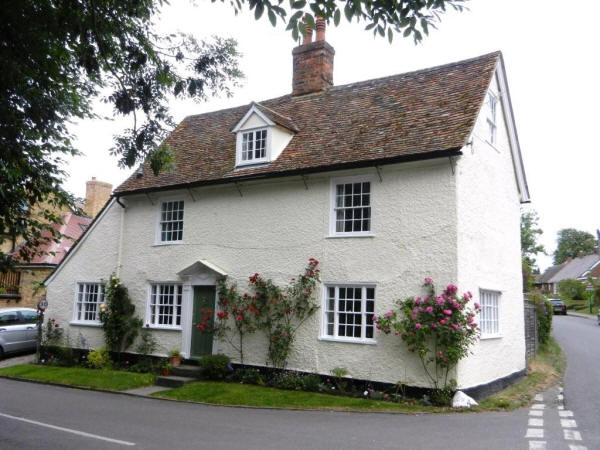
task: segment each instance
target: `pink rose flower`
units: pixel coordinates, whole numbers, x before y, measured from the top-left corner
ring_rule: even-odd
[[[395,334],[397,336],[399,333],[396,329],[394,332],[394,336]]]
[[[428,277],[427,276],[424,280],[424,283],[427,284],[432,284],[433,282],[432,278]]]
[[[420,323],[416,323],[415,326],[416,329],[420,329],[422,327]]]
[[[452,323],[451,325],[454,330],[458,330],[459,327],[458,326],[456,323]]]
[[[421,299],[422,298],[418,297],[415,299],[415,303],[417,306],[420,305],[421,301]]]
[[[437,304],[440,306],[442,306],[444,303],[444,299],[442,297],[438,297],[436,300]]]
[[[378,319],[376,315],[373,315],[372,318],[373,322],[377,322]]]
[[[446,320],[444,319],[442,319],[438,322],[443,325],[446,323]]]
[[[385,314],[387,318],[391,318],[393,316],[393,312],[391,311],[389,311]]]
[[[479,304],[480,303],[475,302],[474,305],[474,306],[476,310],[480,310],[481,308]]]
[[[444,309],[443,312],[446,315],[452,315],[452,311],[448,309]]]
[[[382,328],[381,327],[381,326],[378,322],[376,325],[377,330],[378,329]]]
[[[428,313],[432,313],[433,312],[433,308],[432,306],[428,306],[426,309],[427,314]]]

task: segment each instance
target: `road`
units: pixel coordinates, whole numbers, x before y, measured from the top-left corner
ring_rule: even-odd
[[[558,390],[549,391],[540,396],[531,408],[507,413],[473,413],[438,415],[412,415],[268,410],[221,407],[182,403],[66,388],[0,379],[0,449],[84,449],[133,447],[147,449],[345,449],[476,449],[497,450],[536,449],[559,450],[600,448],[598,425],[600,399],[597,384],[600,365],[596,363],[599,331],[592,321],[570,317],[556,317],[554,332],[567,353],[569,367],[564,387],[564,408]],[[578,428],[572,429],[572,423],[561,420],[577,422]]]
[[[600,449],[600,328],[594,320],[569,316],[554,316],[553,335],[562,347],[567,359],[567,367],[564,379],[564,401],[565,409],[573,411],[580,431],[582,433],[585,444],[588,449]]]

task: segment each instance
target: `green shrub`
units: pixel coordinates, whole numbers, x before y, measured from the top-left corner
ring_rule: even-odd
[[[221,354],[217,354],[215,355],[204,355],[199,361],[199,365],[202,370],[202,375],[206,378],[212,380],[223,380],[232,370],[229,357]]]
[[[301,380],[301,384],[302,390],[312,392],[317,392],[321,390],[322,382],[321,376],[317,374],[305,374]]]
[[[538,340],[540,344],[546,344],[550,337],[552,323],[553,313],[552,305],[541,292],[537,291],[531,293],[529,297],[530,301],[535,305],[537,314],[538,334]]]
[[[559,282],[558,286],[558,290],[560,297],[564,300],[583,300],[586,292],[586,283],[573,279],[566,279]]]
[[[233,380],[246,384],[265,385],[264,380],[258,369],[252,368],[240,368],[235,370],[232,377]]]
[[[130,366],[129,370],[133,372],[140,373],[150,373],[154,371],[153,363],[152,358],[148,357],[144,357],[146,358],[141,358],[135,363]]]
[[[279,372],[271,381],[272,387],[280,389],[293,390],[302,390],[303,385],[302,380],[303,376],[296,372]]]
[[[106,348],[103,348],[90,351],[87,356],[87,363],[88,367],[95,369],[108,369],[112,368],[112,361],[109,353]]]
[[[69,347],[57,345],[43,345],[40,350],[40,361],[44,364],[63,366],[72,366],[77,364],[73,349]]]

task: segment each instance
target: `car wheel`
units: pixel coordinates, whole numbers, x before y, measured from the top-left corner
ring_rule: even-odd
[[[1,346],[0,347],[0,359],[1,361],[4,357],[4,352]]]

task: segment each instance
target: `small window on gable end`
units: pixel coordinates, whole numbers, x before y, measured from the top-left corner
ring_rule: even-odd
[[[487,94],[486,102],[487,106],[487,125],[488,129],[487,138],[489,142],[493,144],[496,143],[497,125],[496,121],[497,111],[497,98],[495,94],[490,91]]]
[[[247,164],[252,164],[264,162],[268,162],[268,129],[265,128],[240,132],[240,137],[238,141],[238,164],[242,165]]]

